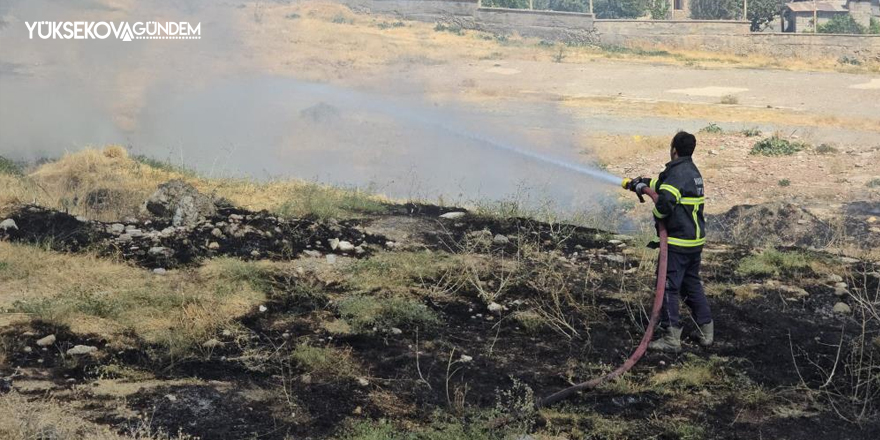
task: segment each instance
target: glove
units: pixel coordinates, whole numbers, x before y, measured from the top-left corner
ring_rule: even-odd
[[[650,178],[640,177],[635,177],[630,180],[626,188],[631,191],[638,193],[636,194],[641,194],[641,190],[644,186],[648,186],[650,182]]]

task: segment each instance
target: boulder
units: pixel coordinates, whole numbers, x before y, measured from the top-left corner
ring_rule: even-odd
[[[97,347],[84,345],[77,345],[67,351],[66,354],[72,356],[84,355],[91,354],[97,351]]]
[[[1,222],[0,223],[0,230],[6,231],[11,229],[14,230],[18,230],[18,228],[14,220],[12,219],[6,219]]]
[[[506,235],[498,234],[493,237],[493,243],[497,245],[504,245],[509,243],[509,239]]]
[[[458,219],[463,217],[467,214],[465,212],[457,211],[453,211],[455,212],[450,212],[440,215],[440,218],[454,220],[454,219]]]
[[[355,246],[351,243],[347,241],[339,241],[338,244],[338,250],[342,252],[349,252],[355,249]]]
[[[145,203],[143,211],[157,219],[169,221],[175,226],[185,226],[190,227],[198,225],[203,219],[216,215],[217,209],[213,197],[207,196],[200,193],[191,185],[179,179],[175,179],[160,185]]]
[[[850,306],[845,303],[841,302],[837,302],[833,307],[833,312],[839,314],[850,314],[852,311]]]
[[[46,347],[51,345],[55,343],[56,341],[56,336],[53,334],[40,339],[36,341],[36,345],[37,345],[41,347]]]

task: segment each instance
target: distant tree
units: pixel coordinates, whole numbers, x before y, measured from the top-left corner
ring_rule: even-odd
[[[594,0],[594,12],[597,18],[604,19],[617,19],[638,18],[644,16],[648,9],[648,0]]]
[[[648,0],[647,7],[652,19],[657,20],[665,19],[669,17],[670,2],[674,0]]]
[[[529,0],[483,0],[482,5],[489,7],[507,8],[514,9],[529,9]]]
[[[763,29],[779,15],[786,0],[748,0],[748,19],[751,23],[751,31],[759,31]]]
[[[872,17],[870,20],[870,24],[869,26],[868,33],[873,34],[880,34],[880,20],[876,19]]]
[[[743,0],[691,0],[690,5],[690,14],[692,19],[711,20],[732,20],[742,17]]]
[[[820,24],[817,28],[817,32],[821,33],[842,34],[862,34],[866,33],[866,29],[863,26],[856,22],[850,14],[837,14],[830,19],[826,24]]]
[[[535,9],[541,9],[557,11],[572,12],[589,12],[589,0],[534,0],[534,5]]]

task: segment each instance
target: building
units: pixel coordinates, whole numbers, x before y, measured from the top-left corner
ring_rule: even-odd
[[[826,23],[835,15],[848,14],[849,10],[838,2],[824,1],[799,1],[785,4],[781,17],[782,21],[782,28],[783,32],[815,32],[817,24],[822,25]],[[814,24],[814,18],[819,22]]]
[[[670,11],[671,19],[676,20],[685,20],[690,19],[690,15],[689,0],[670,0],[671,4]]]

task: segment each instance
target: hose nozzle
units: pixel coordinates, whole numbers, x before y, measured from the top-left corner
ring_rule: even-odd
[[[624,178],[621,185],[623,189],[629,189],[629,185],[632,180],[633,179],[628,178]]]

